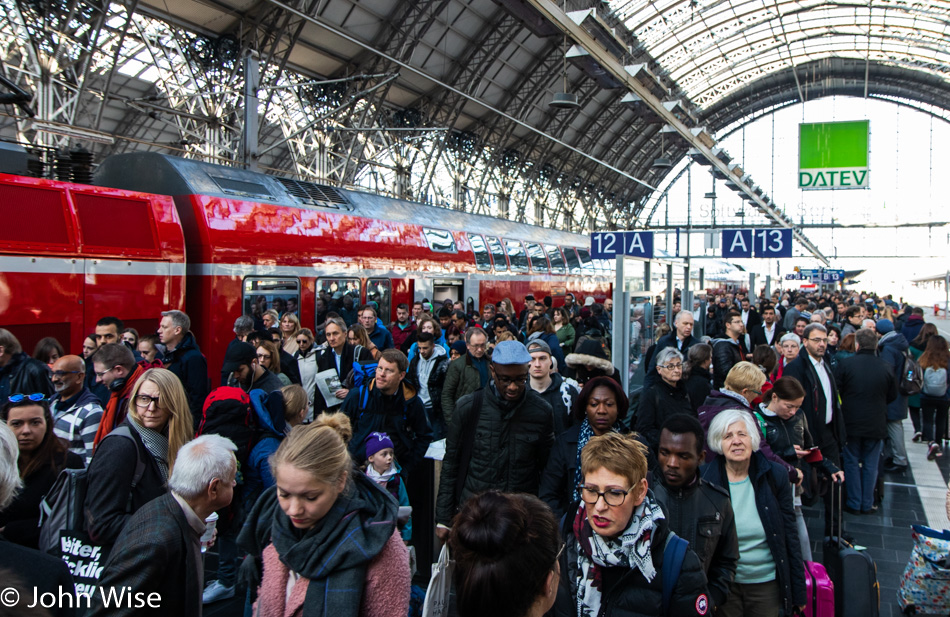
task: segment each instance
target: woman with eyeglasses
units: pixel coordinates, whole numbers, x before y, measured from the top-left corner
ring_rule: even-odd
[[[610,377],[594,377],[586,383],[575,400],[571,413],[573,424],[561,434],[557,436],[541,480],[539,496],[552,510],[557,518],[563,516],[580,497],[578,488],[581,483],[580,460],[582,450],[592,437],[614,432],[626,434],[631,430],[620,420],[628,407],[628,399],[620,385]]]
[[[791,332],[783,335],[779,340],[779,346],[781,353],[781,357],[772,373],[771,378],[773,383],[782,377],[785,367],[795,359],[799,355],[801,348],[801,338],[796,334]]]
[[[806,599],[804,568],[793,504],[792,491],[784,467],[767,459],[759,449],[762,442],[759,429],[753,416],[742,409],[728,409],[717,415],[709,427],[707,437],[708,447],[716,453],[716,458],[702,469],[702,478],[729,490],[735,516],[739,547],[739,557],[736,574],[725,603],[717,608],[717,617],[742,617],[748,615],[759,617],[781,617],[793,615],[795,610],[804,610]]]
[[[639,405],[636,415],[635,430],[645,438],[652,452],[656,453],[658,447],[661,427],[667,418],[678,413],[684,413],[695,416],[686,386],[684,375],[684,355],[674,347],[665,347],[657,354],[656,365],[660,379],[640,392]]]
[[[558,591],[560,574],[559,559],[563,545],[556,520],[548,508],[536,497],[525,494],[508,494],[489,490],[469,499],[456,517],[448,541],[450,552],[455,564],[453,579],[457,596],[457,612],[460,617],[542,617],[553,605]]]
[[[16,437],[19,449],[17,464],[23,487],[9,506],[0,513],[0,532],[9,541],[33,548],[38,548],[40,503],[53,484],[62,468],[81,469],[85,466],[81,457],[69,451],[65,443],[56,436],[53,430],[54,422],[47,399],[42,393],[28,394],[17,393],[10,396],[0,411],[0,418],[13,432]]]
[[[130,516],[147,502],[167,492],[167,480],[179,449],[193,437],[193,420],[185,392],[178,378],[166,369],[153,368],[143,372],[130,393],[128,414],[125,420],[99,443],[89,467],[87,482],[86,509],[87,529],[93,541],[103,545],[113,544]],[[140,471],[142,477],[135,483],[135,477]]]
[[[589,617],[650,616],[655,615],[698,616],[707,615],[710,609],[705,576],[699,559],[690,549],[686,549],[677,579],[666,582],[672,592],[665,612],[663,605],[663,570],[667,544],[672,534],[659,503],[648,489],[646,448],[632,436],[610,432],[590,439],[581,454],[582,483],[579,488],[580,500],[576,510],[568,512],[560,528],[566,546],[560,558],[560,585],[554,611],[557,616]]]
[[[279,350],[277,344],[271,341],[261,339],[256,350],[256,354],[259,362],[262,367],[277,376],[283,386],[291,385],[291,380],[285,374],[281,372]]]
[[[301,384],[308,397],[308,418],[312,418],[313,403],[315,392],[315,377],[318,371],[317,362],[319,351],[315,345],[315,337],[313,331],[308,328],[301,328],[296,336],[297,351],[293,354],[300,374]]]

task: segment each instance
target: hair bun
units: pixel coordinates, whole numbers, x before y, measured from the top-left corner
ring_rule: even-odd
[[[330,428],[336,431],[344,442],[348,444],[353,435],[353,429],[349,417],[345,414],[341,412],[336,412],[332,413],[321,413],[310,426],[317,427],[325,427]]]

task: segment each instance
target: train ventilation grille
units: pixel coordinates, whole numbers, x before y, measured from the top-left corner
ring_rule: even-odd
[[[303,203],[324,207],[337,208],[347,208],[348,202],[341,192],[332,187],[315,183],[288,178],[279,177],[275,178],[284,186],[286,190]]]

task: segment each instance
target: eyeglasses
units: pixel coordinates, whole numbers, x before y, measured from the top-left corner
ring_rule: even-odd
[[[827,343],[829,339],[825,338],[809,338],[805,340],[815,342],[820,344],[823,343]]]
[[[135,402],[137,406],[143,409],[147,409],[153,402],[158,409],[158,402],[160,397],[157,396],[155,397],[140,394],[135,397]]]
[[[500,387],[505,388],[512,384],[522,384],[527,382],[529,374],[524,374],[524,375],[511,378],[503,376],[496,375],[494,378],[496,382]]]
[[[581,499],[586,503],[594,506],[602,496],[607,506],[619,506],[623,504],[626,496],[633,488],[627,490],[613,489],[609,489],[603,492],[597,491],[595,487],[589,487],[581,484],[580,489]]]
[[[257,354],[257,358],[260,360],[268,360],[272,357],[271,356],[270,354]]]
[[[683,368],[683,364],[681,363],[676,363],[678,364],[674,364],[658,365],[662,368],[663,368],[674,371],[677,370],[682,370]]]
[[[44,393],[23,394],[17,393],[18,394],[13,394],[8,397],[8,401],[12,403],[19,403],[25,400],[28,400],[34,402],[41,402],[47,399]]]
[[[62,378],[67,375],[80,373],[80,371],[63,371],[53,371],[51,375],[55,378]]]
[[[102,379],[103,375],[113,370],[114,367],[105,370],[101,372],[95,372],[96,377]]]

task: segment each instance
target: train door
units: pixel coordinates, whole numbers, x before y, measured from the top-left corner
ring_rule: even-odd
[[[374,302],[378,305],[377,315],[387,327],[393,321],[392,308],[392,287],[390,279],[384,278],[368,278],[366,285],[366,299],[367,303]]]
[[[262,317],[265,311],[273,309],[281,316],[285,313],[292,313],[300,317],[300,281],[295,277],[245,277],[243,291],[243,314],[252,316],[255,321],[255,328],[263,325]]]
[[[464,279],[460,278],[441,278],[432,280],[433,290],[433,296],[432,298],[433,304],[439,304],[448,299],[452,300],[453,302],[460,301],[464,303],[465,299]]]

